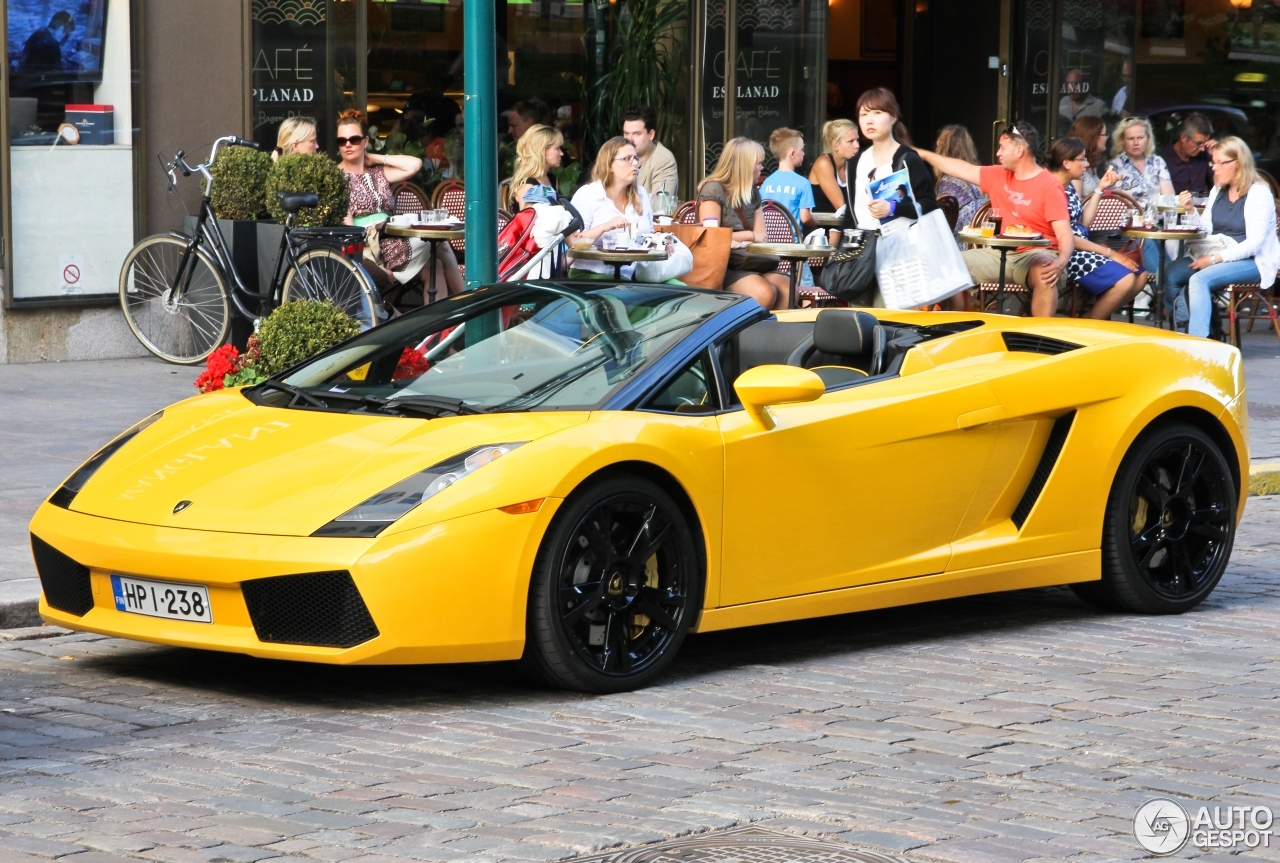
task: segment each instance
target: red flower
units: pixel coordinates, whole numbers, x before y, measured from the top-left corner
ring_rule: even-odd
[[[428,371],[430,364],[423,351],[413,348],[405,347],[402,352],[392,376],[392,381],[412,379],[420,376]]]
[[[197,379],[194,384],[202,393],[215,391],[223,388],[223,382],[226,375],[236,372],[238,368],[239,351],[233,345],[229,344],[217,348],[207,359],[206,369]]]

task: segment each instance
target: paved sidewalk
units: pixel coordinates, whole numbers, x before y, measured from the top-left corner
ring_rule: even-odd
[[[400,861],[545,861],[749,822],[950,863],[1029,861],[1085,863],[1143,858],[1131,832],[1135,808],[1154,796],[1170,796],[1188,805],[1278,805],[1280,751],[1280,497],[1251,498],[1235,553],[1220,588],[1199,609],[1181,616],[1149,617],[1091,612],[1063,588],[1025,591],[693,637],[658,686],[626,695],[591,697],[530,688],[511,666],[341,668],[274,662],[76,635],[0,643],[0,860],[4,863],[245,863],[278,857],[301,863],[396,863]],[[1201,860],[1280,860],[1279,847]]]

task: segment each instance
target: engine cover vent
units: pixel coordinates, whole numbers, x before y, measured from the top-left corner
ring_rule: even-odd
[[[1049,355],[1055,355],[1078,349],[1084,346],[1061,340],[1029,333],[1015,332],[1003,332],[1002,336],[1008,351],[1013,352],[1028,352]]]

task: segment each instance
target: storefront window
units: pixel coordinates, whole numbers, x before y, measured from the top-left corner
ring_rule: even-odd
[[[811,157],[820,152],[818,135],[825,110],[820,58],[825,58],[826,30],[826,5],[818,0],[709,0],[706,8],[701,89],[703,138],[705,142],[703,174],[713,170],[726,137],[745,136],[766,146],[766,171],[775,170],[777,162],[767,149],[768,138],[774,129],[788,127],[800,130],[809,144],[808,151]],[[735,121],[730,135],[724,134],[726,72],[732,72],[735,89]],[[732,10],[736,23],[736,63],[733,69],[726,69],[726,39],[727,17]],[[735,3],[737,8],[730,10],[727,3]]]
[[[7,299],[14,303],[46,303],[114,295],[121,258],[135,240],[133,85],[136,78],[132,52],[130,0],[3,0],[7,40],[7,188],[2,190],[9,200]]]
[[[1245,139],[1263,166],[1274,174],[1280,166],[1280,6],[1270,0],[1141,0],[1137,60],[1137,111],[1152,118],[1160,144],[1169,143],[1176,135],[1178,123],[1188,113],[1196,110],[1211,119],[1216,137],[1235,135]]]

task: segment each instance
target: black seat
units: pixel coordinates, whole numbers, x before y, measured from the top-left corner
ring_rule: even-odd
[[[813,338],[816,351],[811,360],[811,370],[818,374],[828,388],[862,379],[879,373],[883,358],[885,337],[884,331],[875,316],[863,311],[848,309],[824,309],[818,313],[813,330]]]
[[[302,208],[319,206],[319,195],[311,192],[277,192],[277,196],[282,208],[286,213],[295,214]]]

